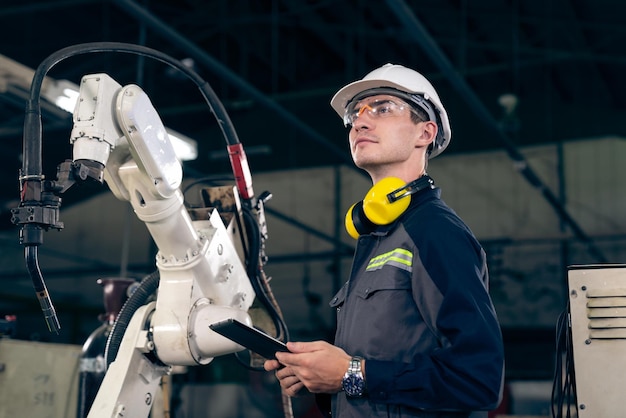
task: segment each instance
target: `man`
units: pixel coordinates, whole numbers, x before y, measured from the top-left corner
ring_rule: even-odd
[[[265,369],[274,371],[287,395],[294,396],[304,389],[316,394],[332,394],[332,417],[468,417],[472,412],[495,409],[500,401],[503,383],[504,359],[501,332],[488,290],[488,276],[485,253],[467,226],[440,198],[440,191],[426,172],[428,160],[441,153],[449,144],[451,132],[447,114],[433,86],[420,74],[403,66],[387,64],[339,90],[330,103],[350,128],[349,141],[353,162],[369,174],[374,185],[364,200],[352,208],[346,219],[347,228],[358,240],[350,278],[330,303],[337,309],[337,327],[334,345],[321,341],[288,343],[289,353],[277,353],[277,360],[266,360]]]

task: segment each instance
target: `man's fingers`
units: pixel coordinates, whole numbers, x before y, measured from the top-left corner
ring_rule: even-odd
[[[276,371],[276,376],[279,381],[281,386],[288,395],[293,397],[297,395],[304,387],[303,383],[292,373],[288,373],[283,370],[285,369],[281,369]]]
[[[293,379],[287,378],[285,383],[284,385],[282,380],[281,385],[284,389],[287,394],[291,397],[294,397],[298,395],[304,387],[303,383],[296,379],[291,380]]]
[[[282,368],[276,369],[275,374],[276,378],[279,380],[281,380],[293,374],[292,372],[287,369],[289,368],[284,367]]]
[[[311,342],[287,342],[287,346],[289,350],[293,353],[301,353],[317,351],[322,349],[328,345],[325,341],[313,341]]]
[[[272,371],[277,369],[281,367],[280,363],[276,360],[266,360],[264,363],[264,369],[267,371]]]

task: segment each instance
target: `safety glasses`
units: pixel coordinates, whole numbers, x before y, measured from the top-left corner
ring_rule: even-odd
[[[365,113],[370,117],[374,119],[390,118],[400,116],[407,112],[413,112],[417,115],[420,116],[412,107],[412,106],[400,100],[394,99],[383,98],[381,99],[375,99],[365,103],[362,101],[354,101],[347,106],[344,116],[344,122],[345,126],[352,126],[357,119]]]

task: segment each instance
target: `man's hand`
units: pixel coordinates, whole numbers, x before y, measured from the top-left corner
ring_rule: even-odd
[[[342,379],[349,365],[351,357],[343,350],[324,341],[317,341],[313,342],[288,342],[287,346],[290,352],[280,352],[276,353],[277,360],[267,360],[264,365],[267,371],[276,370],[276,376],[285,392],[290,396],[295,396],[304,388],[313,393],[335,393],[340,391]]]

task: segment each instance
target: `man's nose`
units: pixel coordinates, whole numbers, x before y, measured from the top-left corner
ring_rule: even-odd
[[[353,124],[353,128],[357,131],[359,131],[365,129],[370,129],[373,123],[371,119],[373,119],[366,113],[366,114],[359,117],[355,120]]]

